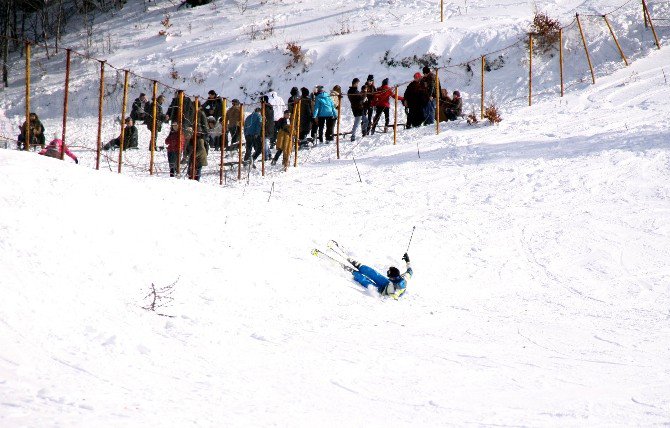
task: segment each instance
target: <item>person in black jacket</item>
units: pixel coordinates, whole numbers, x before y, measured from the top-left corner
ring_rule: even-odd
[[[168,122],[169,118],[163,111],[163,107],[162,106],[165,100],[165,96],[161,95],[156,98],[156,133],[161,132],[162,128],[162,124]],[[145,118],[145,123],[149,131],[153,130],[152,129],[153,123],[153,101],[150,101],[147,106]]]
[[[414,79],[408,86],[404,94],[404,102],[407,109],[407,120],[406,129],[421,126],[425,119],[425,114],[424,112],[426,104],[429,102],[429,98],[425,88],[421,81],[422,77],[421,73],[414,73]]]
[[[130,116],[135,122],[142,121],[146,121],[146,108],[149,102],[145,93],[141,93],[139,97],[134,100],[132,107]]]
[[[435,123],[436,101],[437,91],[440,90],[438,81],[436,85],[436,76],[428,66],[424,66],[422,70],[424,75],[421,79],[422,84],[428,96],[428,101],[424,108],[424,116],[425,120],[424,125],[430,125]]]
[[[451,121],[455,121],[458,117],[462,115],[463,102],[459,91],[453,91],[453,98],[449,99],[446,105],[446,120]]]
[[[347,95],[351,105],[352,112],[354,116],[354,124],[351,133],[351,142],[355,141],[356,137],[356,133],[359,126],[360,125],[363,134],[367,133],[368,124],[367,119],[367,115],[365,115],[365,108],[364,104],[365,100],[365,96],[361,94],[360,90],[358,88],[360,81],[358,78],[353,78],[352,84],[347,93]]]
[[[184,94],[183,109],[184,109],[183,116],[182,125],[182,129],[184,129],[192,124],[191,120],[194,116],[194,108],[193,101],[188,97]],[[169,107],[168,106],[167,114],[169,118],[171,123],[177,122],[179,115],[179,91],[176,91],[174,96]]]
[[[301,144],[303,145],[307,143],[306,137],[310,132],[312,128],[313,114],[313,101],[310,95],[309,89],[305,87],[301,88],[300,111],[300,129],[299,136]]]
[[[125,126],[123,143],[123,150],[130,148],[138,148],[138,131],[134,124],[133,120],[130,116],[125,119]],[[111,148],[117,148],[121,146],[121,135],[118,137],[113,139],[103,146],[103,150],[108,150]]]
[[[269,102],[269,97],[266,95],[262,96],[262,100],[265,104],[265,139],[270,142],[265,146],[265,159],[270,161],[271,157],[271,147],[273,142],[276,138],[275,129],[274,112],[274,108]],[[264,144],[266,142],[261,142]]]
[[[208,97],[206,101],[202,105],[202,109],[204,110],[206,117],[212,116],[218,120],[222,117],[222,100],[213,89],[208,92]]]

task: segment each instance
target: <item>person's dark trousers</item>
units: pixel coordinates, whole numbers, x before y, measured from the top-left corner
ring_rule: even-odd
[[[389,107],[385,107],[379,106],[374,109],[376,110],[374,119],[373,124],[370,131],[371,134],[374,134],[377,125],[382,114],[383,113],[385,117],[385,128],[389,126]]]
[[[425,120],[424,124],[426,125],[430,125],[435,123],[435,114],[436,104],[434,99],[431,99],[424,107],[424,112],[423,110]]]
[[[312,125],[311,120],[305,120],[305,124],[301,122],[300,126],[301,128],[300,134],[299,136],[301,141],[305,139],[308,134],[309,134],[312,127]]]
[[[176,169],[178,158],[178,152],[168,152],[167,154],[170,172],[170,177],[174,177],[176,173]]]
[[[195,170],[195,177],[193,174],[193,170],[192,165],[188,168],[189,178],[193,180],[200,181],[202,166],[197,166]]]
[[[419,108],[410,108],[408,112],[407,120],[408,124],[408,128],[413,127],[417,127],[422,125],[425,119],[423,109]]]
[[[230,133],[230,140],[226,146],[226,150],[233,150],[237,148],[239,143],[240,133],[240,127],[238,126],[233,126],[228,128],[228,132]]]
[[[221,136],[209,136],[210,143],[210,147],[214,148],[215,150],[219,150],[221,147]]]
[[[318,117],[317,119],[318,133],[318,138],[319,142],[323,142],[323,137],[324,129],[326,122],[326,117]]]
[[[280,149],[278,149],[275,154],[275,155],[272,160],[273,163],[276,163],[282,153],[282,150]]]
[[[371,107],[369,107],[365,109],[364,114],[367,118],[368,127],[367,128],[363,133],[363,136],[368,135],[370,130],[369,127],[372,122],[373,112],[373,108]]]
[[[453,121],[457,120],[457,116],[453,110],[447,110],[445,115],[447,121]]]
[[[318,130],[320,141],[323,141],[322,135],[323,137],[322,127],[319,126],[319,120],[315,118],[315,119],[312,120],[312,124],[311,135],[313,141],[315,141],[317,136],[317,132]]]
[[[326,120],[326,142],[332,142],[334,138],[334,127],[336,122],[336,118],[332,117],[327,117]]]
[[[253,157],[254,161],[261,153],[262,149],[262,144],[260,135],[245,135],[246,143],[246,148],[244,158],[245,163],[250,160],[251,154],[252,146],[253,148]]]
[[[273,132],[271,138],[270,136],[269,146],[270,148],[274,148],[276,144],[278,130],[275,127],[275,129]]]

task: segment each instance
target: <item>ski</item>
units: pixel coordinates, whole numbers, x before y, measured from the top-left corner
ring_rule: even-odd
[[[322,259],[331,261],[336,263],[346,270],[350,272],[358,271],[357,269],[351,265],[335,258],[328,254],[318,249],[313,249],[311,254]]]
[[[338,242],[334,240],[330,240],[327,244],[328,248],[332,251],[337,254],[344,259],[349,260],[349,251],[342,247]]]

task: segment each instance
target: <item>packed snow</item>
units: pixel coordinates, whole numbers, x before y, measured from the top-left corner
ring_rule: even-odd
[[[664,425],[670,423],[670,130],[669,48],[657,50],[639,15],[639,4],[632,2],[611,17],[632,64],[625,68],[606,28],[587,26],[598,76],[594,86],[574,32],[567,41],[567,96],[557,96],[557,58],[536,60],[538,97],[527,107],[527,53],[522,43],[505,54],[505,67],[487,73],[488,95],[500,105],[504,121],[496,126],[451,122],[440,126],[399,131],[397,146],[389,132],[342,144],[339,161],[331,144],[300,151],[298,168],[246,170],[242,182],[229,170],[225,187],[218,186],[218,152],[213,152],[202,183],[166,177],[164,153],[157,153],[159,174],[148,177],[148,130],[140,126],[140,150],[128,153],[129,164],[119,176],[111,157],[100,171],[93,171],[97,104],[95,65],[77,64],[67,132],[79,165],[12,150],[0,150],[0,209],[0,426],[224,425],[229,426],[464,426]],[[342,85],[369,74],[403,83],[413,71],[379,64],[387,48],[400,58],[431,51],[456,64],[516,42],[532,14],[532,2],[488,1],[447,2],[444,25],[437,22],[434,1],[368,1],[356,8],[346,1],[286,1],[250,4],[243,13],[229,1],[177,11],[168,0],[129,6],[96,24],[116,40],[109,62],[165,81],[172,58],[190,92],[204,95],[211,87],[231,98],[255,92],[266,75],[274,76],[273,87],[286,99],[291,86]],[[400,266],[414,227],[409,253],[415,273],[404,296],[396,302],[358,286],[346,271],[309,253],[334,238],[350,249],[353,257],[384,272],[389,265]],[[42,62],[45,73],[34,81],[34,106],[50,134],[60,132],[62,97],[62,54]],[[0,97],[0,127],[18,127],[23,111],[21,61],[14,63],[13,84]],[[555,1],[537,2],[568,25],[576,11],[586,15],[615,9],[622,1]],[[479,105],[478,73],[470,77],[462,66],[444,74],[444,84],[465,94],[468,108]],[[309,51],[310,69],[302,74],[286,69],[281,43],[296,39]],[[107,140],[118,134],[119,90],[107,100],[104,134]],[[276,18],[276,33],[265,40],[251,40],[247,33],[269,16]],[[167,37],[156,35],[167,12],[173,24]],[[150,311],[152,283],[165,297]],[[72,30],[63,43],[83,43],[85,37]],[[342,130],[349,130],[352,119],[345,100]],[[656,14],[667,11],[661,2],[649,2]],[[348,21],[352,33],[333,34]],[[662,43],[669,43],[667,32],[659,28]],[[130,101],[142,88],[138,80]]]

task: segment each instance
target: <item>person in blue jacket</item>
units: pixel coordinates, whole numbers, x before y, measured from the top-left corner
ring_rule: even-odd
[[[372,286],[376,287],[378,291],[381,295],[387,295],[392,297],[396,300],[406,292],[407,282],[413,274],[408,254],[406,252],[402,258],[406,263],[406,270],[402,275],[397,267],[391,266],[387,271],[387,275],[385,276],[368,266],[364,265],[353,259],[347,259],[359,270],[352,272],[354,279],[365,288]]]
[[[246,148],[244,158],[244,163],[249,163],[250,161],[252,146],[253,148],[253,160],[255,161],[257,157],[261,154],[262,150],[261,132],[262,126],[262,117],[260,113],[260,107],[254,110],[254,112],[247,117],[244,122],[244,132],[246,143]]]
[[[323,86],[317,86],[317,92],[314,105],[313,118],[316,119],[318,127],[318,136],[319,142],[323,142],[323,138],[324,124],[326,129],[326,142],[329,143],[333,141],[333,131],[337,116],[337,110],[331,97],[330,94],[324,91]]]

